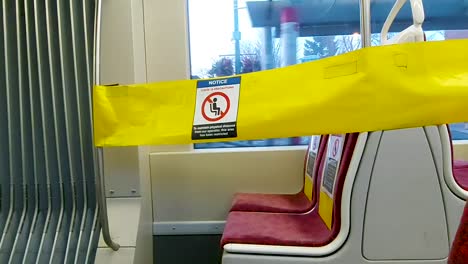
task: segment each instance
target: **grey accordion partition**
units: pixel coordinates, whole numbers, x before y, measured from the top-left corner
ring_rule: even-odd
[[[91,104],[90,88],[92,84],[93,47],[95,0],[2,0],[0,15],[0,202],[0,263],[90,263],[94,262],[100,231],[96,193],[94,148],[92,143]]]

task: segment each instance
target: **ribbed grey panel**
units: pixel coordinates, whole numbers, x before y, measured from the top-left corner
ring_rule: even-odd
[[[30,77],[28,69],[30,63],[28,53],[27,40],[27,35],[28,31],[26,26],[25,15],[25,1],[16,0],[16,15],[18,60],[19,92],[21,132],[21,150],[22,172],[21,177],[15,176],[21,179],[21,193],[23,198],[21,214],[12,249],[12,254],[10,255],[9,262],[17,263],[21,262],[27,242],[35,212],[35,199],[34,190],[36,186],[34,178],[35,173],[33,165],[34,161],[33,150],[34,146],[33,139],[33,130],[32,126],[33,116],[31,100],[32,93],[30,83]]]
[[[95,182],[91,124],[90,90],[92,78],[92,50],[94,30],[94,0],[3,0],[0,15],[1,30],[0,37],[0,145],[3,149],[0,153],[0,263],[93,263],[100,232],[95,191]]]
[[[3,1],[4,20],[4,24],[3,28],[5,40],[5,57],[7,97],[8,129],[9,153],[9,165],[10,169],[8,177],[10,178],[10,203],[11,207],[9,211],[3,234],[0,241],[0,263],[7,263],[9,258],[18,226],[23,206],[23,201],[21,181],[22,172],[21,149],[21,131],[19,93],[18,50],[17,42],[16,9],[14,1]]]
[[[8,105],[6,84],[6,64],[7,60],[5,47],[6,41],[5,37],[6,35],[5,29],[6,21],[6,8],[5,3],[3,3],[0,12],[0,24],[2,22],[0,38],[0,145],[3,153],[10,153],[8,123]],[[10,192],[10,176],[9,155],[1,155],[0,158],[0,221],[0,236],[3,234],[6,227],[6,223],[10,214],[11,203]]]
[[[31,209],[34,208],[33,215],[31,222],[31,228],[27,240],[24,250],[22,258],[24,263],[32,263],[34,262],[42,232],[45,222],[48,208],[47,204],[48,196],[47,187],[46,162],[45,157],[46,157],[43,125],[42,118],[43,114],[40,97],[41,99],[40,72],[38,68],[39,53],[36,38],[37,34],[35,25],[34,6],[33,0],[25,0],[25,15],[28,65],[28,70],[30,97],[32,129],[33,155],[33,162],[34,170],[31,182],[34,182],[34,189],[30,183],[30,197],[35,198],[31,202]]]
[[[38,263],[48,263],[50,257],[51,247],[61,212],[61,202],[62,192],[59,184],[60,164],[58,161],[56,126],[56,115],[54,104],[52,89],[52,80],[51,71],[49,50],[48,23],[45,0],[34,0],[34,12],[36,32],[36,40],[39,57],[38,64],[41,107],[44,136],[43,138],[45,147],[46,161],[47,205],[47,210],[45,224],[42,230],[42,234],[36,253],[31,255],[31,259],[36,259]]]
[[[88,195],[92,193],[95,194],[96,186],[95,179],[97,178],[88,176],[86,184],[88,200],[87,216],[85,225],[82,230],[83,234],[79,247],[79,252],[78,257],[75,263],[87,263],[91,260],[94,260],[97,248],[94,245],[98,244],[100,233],[100,228],[98,215],[99,211],[98,206],[98,201],[96,195]],[[88,85],[93,85],[93,75],[94,69],[90,66],[94,64],[93,55],[93,49],[95,30],[95,19],[97,0],[82,0],[82,8],[84,21],[83,25],[84,35],[84,43],[86,63],[87,67],[86,72],[87,77],[86,81]],[[82,109],[84,118],[83,121],[85,126],[91,130],[93,117],[92,116],[92,105],[88,105],[88,107]],[[92,135],[86,133],[84,136],[85,145],[84,143],[85,153],[89,153],[94,152]],[[97,162],[94,159],[96,155],[86,155],[85,160],[85,164],[93,164]],[[94,175],[96,171],[95,166],[86,166],[85,171],[86,175]],[[88,99],[92,97],[90,89],[86,89],[86,94],[85,95]]]

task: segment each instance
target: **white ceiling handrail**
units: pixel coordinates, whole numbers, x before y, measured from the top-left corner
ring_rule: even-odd
[[[393,38],[389,40],[388,35],[389,30],[397,15],[406,2],[408,0],[397,0],[389,14],[383,26],[381,33],[381,41],[382,45],[384,45],[396,43],[422,41],[424,40],[424,33],[422,29],[422,25],[425,19],[425,14],[423,5],[422,0],[410,0],[412,14],[413,20],[413,25],[412,25]]]

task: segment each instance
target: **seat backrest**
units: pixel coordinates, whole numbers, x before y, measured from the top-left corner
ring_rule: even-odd
[[[464,264],[468,262],[468,203],[467,201],[461,220],[457,233],[453,242],[448,261],[448,264]]]
[[[453,143],[452,138],[452,134],[450,130],[450,126],[446,125],[449,137],[449,141],[448,144],[450,144],[450,156],[451,162],[452,170],[452,176],[457,184],[463,189],[468,192],[468,161],[459,160],[455,160],[454,157]]]
[[[327,150],[325,153],[319,169],[317,182],[318,201],[318,208],[320,216],[329,229],[336,235],[338,233],[341,222],[341,200],[344,183],[353,154],[359,133],[351,133],[353,134],[339,135],[330,135],[328,139]]]
[[[308,149],[306,155],[305,159],[304,174],[304,186],[303,190],[305,194],[314,205],[317,200],[317,193],[314,188],[316,179],[318,173],[319,165],[324,155],[328,138],[328,134],[323,136],[311,136]]]

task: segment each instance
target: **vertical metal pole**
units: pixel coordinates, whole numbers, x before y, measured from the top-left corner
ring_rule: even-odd
[[[99,214],[102,231],[103,238],[106,244],[112,249],[116,252],[120,247],[120,245],[114,242],[111,237],[110,232],[108,219],[107,206],[105,191],[104,164],[104,157],[102,148],[97,148],[95,155],[97,155],[97,161],[95,157],[95,175],[97,175],[96,184],[96,193],[99,206]],[[96,86],[100,84],[100,48],[101,24],[102,4],[102,0],[97,0],[95,21],[96,25],[95,29],[94,62],[94,78],[93,82]],[[91,95],[93,94],[91,90]],[[93,140],[94,143],[94,137]]]
[[[263,69],[265,70],[274,68],[273,49],[272,27],[265,27],[264,30],[264,44],[263,65]]]
[[[371,46],[371,23],[370,0],[360,0],[360,25],[362,48],[369,47]]]
[[[281,67],[284,67],[297,64],[297,38],[299,38],[299,23],[297,11],[296,7],[289,5],[281,9],[280,19],[281,35],[280,33],[281,47]]]
[[[298,11],[294,5],[290,1],[289,4],[281,9],[280,18],[280,26],[281,30],[280,37],[281,44],[280,61],[280,66],[285,67],[297,64],[297,40],[299,37],[299,27],[300,25],[298,17]],[[301,139],[297,137],[287,139],[289,145],[299,145],[301,140]]]
[[[241,70],[240,51],[240,42],[241,36],[239,30],[239,25],[238,4],[238,0],[234,0],[234,7],[233,5],[234,11],[234,27],[233,38],[235,41],[235,74],[239,74]]]

